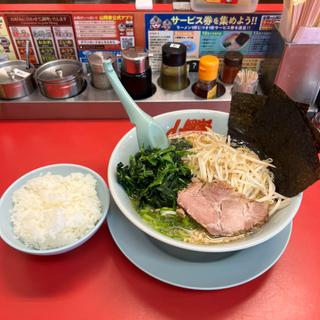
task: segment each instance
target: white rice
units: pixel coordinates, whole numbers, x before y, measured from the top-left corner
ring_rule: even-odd
[[[60,247],[70,244],[81,238],[94,228],[95,225],[102,215],[101,204],[97,196],[96,187],[97,182],[91,174],[73,173],[67,176],[64,176],[47,173],[48,174],[31,179],[23,186],[12,194],[13,208],[11,214],[11,220],[15,235],[28,246],[37,249],[48,249]]]

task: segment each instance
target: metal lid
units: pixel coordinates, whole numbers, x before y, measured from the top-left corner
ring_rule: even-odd
[[[83,71],[81,62],[74,60],[64,59],[56,60],[48,62],[44,64],[38,68],[35,74],[36,79],[41,81],[48,82],[62,82],[72,80],[83,74]]]
[[[162,46],[162,61],[165,65],[172,66],[181,66],[185,64],[186,60],[187,47],[184,44],[175,42],[168,42]]]
[[[30,64],[30,68],[27,67],[27,65],[26,61],[20,60],[14,60],[10,61],[5,61],[0,63],[0,84],[6,84],[13,83],[25,80],[25,79],[31,77],[34,71],[34,66]]]
[[[234,51],[230,51],[226,53],[225,52],[224,59],[224,63],[230,66],[239,67],[241,67],[243,58],[243,56],[240,52]]]
[[[145,72],[148,68],[149,70],[149,59],[147,50],[143,48],[135,47],[137,48],[131,48],[127,49],[122,52],[123,63],[123,67],[126,72],[132,74],[139,74]]]
[[[114,64],[115,60],[115,56],[112,53],[106,52],[95,52],[97,53],[90,54],[88,57],[88,59],[91,71],[94,73],[105,73],[103,65],[104,60],[106,60],[111,59]]]

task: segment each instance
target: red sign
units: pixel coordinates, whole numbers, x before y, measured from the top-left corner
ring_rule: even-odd
[[[119,50],[134,46],[135,42],[134,33],[134,16],[129,14],[117,15],[73,15],[74,24],[77,41],[78,50]]]
[[[26,40],[30,40],[30,57],[31,63],[36,64],[43,63],[61,58],[66,59],[77,59],[77,55],[71,15],[65,14],[24,14],[20,15],[10,14],[5,16],[20,59],[25,59],[25,48]]]

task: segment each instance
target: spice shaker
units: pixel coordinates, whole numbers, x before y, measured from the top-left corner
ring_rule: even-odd
[[[242,65],[243,56],[240,52],[234,51],[228,51],[224,56],[224,64],[223,71],[221,76],[221,80],[225,83],[227,84],[231,84],[233,83],[236,76],[241,69]]]
[[[120,74],[121,82],[133,99],[144,99],[149,97],[153,94],[152,75],[151,68],[149,64],[149,60],[148,53],[145,49],[136,47],[138,48],[131,48],[127,49],[122,52],[122,56],[123,60]]]
[[[181,43],[172,42],[168,42],[162,46],[162,60],[161,71],[159,81],[159,85],[164,89],[174,91],[178,91],[186,88],[189,84],[187,75],[187,71],[186,56],[187,49],[185,45]]]
[[[98,52],[89,55],[88,59],[91,72],[92,85],[96,88],[99,89],[111,89],[112,87],[107,76],[106,75],[104,70],[103,65],[104,60],[111,59],[114,64],[115,60],[115,56],[110,53],[106,52]]]
[[[211,99],[215,97],[217,93],[217,80],[219,64],[219,60],[218,57],[210,55],[205,55],[200,58],[199,64],[198,77],[198,81],[193,85],[192,89],[195,95],[205,99]]]

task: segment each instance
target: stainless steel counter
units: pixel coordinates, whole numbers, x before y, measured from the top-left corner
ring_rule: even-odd
[[[0,100],[0,119],[96,119],[123,118],[127,117],[125,112],[114,91],[96,89],[91,85],[89,76],[87,79],[87,87],[78,95],[72,98],[59,100],[55,100],[49,99],[43,96],[38,89],[29,96],[15,100]],[[189,73],[190,84],[187,89],[177,92],[167,91],[158,86],[157,81],[159,74],[154,74],[153,82],[156,87],[156,93],[151,97],[144,100],[138,100],[137,102],[142,109],[151,115],[155,115],[173,110],[199,108],[219,110],[228,112],[230,108],[231,94],[231,86],[226,86],[226,91],[221,97],[214,99],[206,100],[196,97],[191,90],[192,84],[197,80],[197,73]]]

